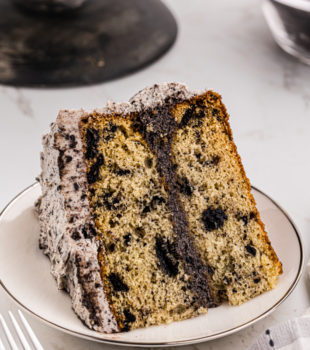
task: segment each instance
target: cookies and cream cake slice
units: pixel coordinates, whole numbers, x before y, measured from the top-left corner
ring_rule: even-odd
[[[220,301],[228,299],[231,304],[238,304],[274,287],[282,267],[271,247],[261,222],[230,132],[227,115],[218,95],[209,91],[202,94],[189,92],[184,85],[171,83],[158,85],[143,90],[125,104],[110,104],[105,108],[88,114],[83,111],[61,111],[49,134],[43,138],[44,150],[41,157],[42,169],[41,182],[42,196],[38,206],[41,232],[40,245],[51,261],[52,271],[60,288],[64,288],[70,293],[76,313],[89,327],[102,332],[117,332],[189,318],[206,312],[208,307],[216,306]]]

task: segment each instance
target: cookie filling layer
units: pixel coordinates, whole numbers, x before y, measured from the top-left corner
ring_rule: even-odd
[[[174,232],[177,238],[176,243],[176,251],[183,263],[185,271],[191,276],[190,287],[198,297],[200,304],[206,307],[213,307],[217,305],[211,288],[208,281],[209,279],[207,265],[202,263],[201,259],[194,247],[192,238],[189,234],[189,228],[186,215],[178,197],[180,192],[189,191],[187,184],[179,181],[176,172],[177,164],[173,163],[171,151],[171,144],[173,136],[179,126],[177,122],[171,113],[172,107],[180,101],[174,98],[167,98],[164,105],[134,114],[133,119],[133,128],[139,132],[144,137],[152,151],[156,155],[157,161],[157,170],[164,179],[165,187],[168,193],[168,206],[172,214],[172,219]]]

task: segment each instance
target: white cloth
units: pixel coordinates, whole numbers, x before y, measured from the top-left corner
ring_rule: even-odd
[[[272,327],[271,327],[264,332],[248,350],[310,350],[310,310],[308,309],[306,314],[299,318],[296,318]]]
[[[248,350],[310,350],[310,308],[306,310],[306,311],[302,317],[296,318],[272,327],[266,330],[255,342]],[[306,266],[309,277],[310,277],[310,260]]]

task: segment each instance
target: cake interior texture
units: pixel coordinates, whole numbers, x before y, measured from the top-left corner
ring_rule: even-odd
[[[98,260],[106,297],[121,331],[190,318],[206,312],[208,308],[216,306],[225,300],[234,305],[238,305],[264,292],[274,288],[282,267],[269,241],[251,193],[251,186],[245,175],[228,122],[228,115],[219,95],[211,91],[186,99],[166,98],[163,104],[130,113],[93,113],[82,117],[79,126],[83,145],[84,159],[87,169],[88,197],[96,228],[96,238],[98,245]]]
[[[206,312],[207,303],[194,294],[190,287],[191,276],[185,271],[184,262],[178,257],[175,234],[168,205],[168,193],[156,168],[156,158],[141,135],[132,129],[130,120],[116,116],[94,116],[82,124],[86,145],[86,157],[88,164],[88,179],[91,205],[94,213],[100,243],[99,258],[101,265],[101,275],[107,287],[107,294],[121,329],[125,330],[184,319]]]

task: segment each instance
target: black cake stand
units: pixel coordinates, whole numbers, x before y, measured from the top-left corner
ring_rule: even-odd
[[[176,39],[177,29],[176,21],[166,6],[159,0],[17,0],[0,0],[0,83],[17,86],[74,86],[98,83],[120,77],[133,72],[146,66],[156,60],[170,48]],[[76,2],[79,6],[74,6],[70,4]]]

